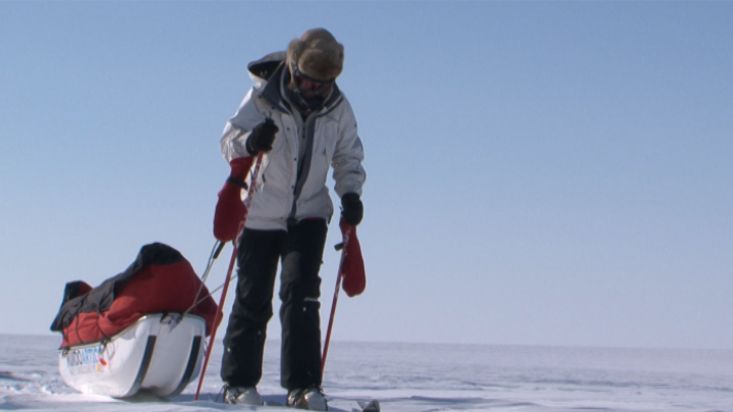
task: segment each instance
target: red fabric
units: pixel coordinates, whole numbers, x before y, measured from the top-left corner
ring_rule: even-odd
[[[227,181],[219,193],[217,204],[215,210],[213,230],[215,238],[223,242],[227,242],[235,239],[239,231],[241,222],[245,219],[246,209],[241,198],[241,187],[231,181]],[[235,159],[230,162],[231,171],[229,179],[244,182],[244,179],[250,168],[253,161],[253,157],[243,157]]]
[[[227,182],[219,193],[218,200],[215,210],[213,230],[214,237],[223,242],[227,242],[235,239],[239,231],[240,222],[244,220],[246,209],[241,198],[241,188],[231,183]]]
[[[230,175],[231,177],[240,178],[244,179],[245,176],[248,172],[255,158],[251,156],[245,156],[247,157],[242,157],[231,160],[229,164],[230,164],[231,171]]]
[[[217,306],[206,287],[202,287],[198,299],[196,295],[201,284],[189,262],[184,260],[175,263],[162,265],[149,265],[139,272],[116,293],[114,301],[107,311],[101,313],[93,312],[86,312],[78,314],[70,325],[63,330],[63,347],[98,341],[117,334],[146,314],[165,312],[184,312],[197,300],[203,300],[190,312],[205,318],[207,325],[207,333],[212,330],[215,320],[220,322],[222,315],[217,318]]]
[[[361,294],[365,289],[366,283],[364,262],[355,226],[348,225],[343,219],[340,222],[340,227],[345,240],[344,249],[343,251],[344,255],[339,270],[343,277],[343,282],[342,287],[346,294],[351,297]]]

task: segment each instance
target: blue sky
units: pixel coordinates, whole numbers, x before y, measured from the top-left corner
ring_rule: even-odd
[[[346,47],[345,70],[338,81],[355,108],[366,153],[365,219],[359,230],[367,263],[368,287],[363,297],[340,299],[334,339],[356,340],[619,346],[668,346],[733,348],[733,253],[733,134],[733,2],[0,2],[0,237],[2,333],[47,333],[66,281],[83,278],[94,285],[126,268],[143,244],[160,240],[177,248],[201,271],[212,244],[211,224],[216,195],[228,171],[217,146],[221,130],[250,85],[246,63],[284,46],[308,27],[327,26]],[[330,304],[338,256],[329,246],[322,267],[324,316]],[[222,258],[209,279],[212,287],[222,282],[227,265]],[[328,244],[338,242],[334,226]],[[278,336],[276,318],[269,334]]]

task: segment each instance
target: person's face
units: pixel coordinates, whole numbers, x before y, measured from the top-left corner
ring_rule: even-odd
[[[330,94],[334,81],[335,80],[323,81],[312,78],[302,73],[296,68],[293,74],[294,83],[300,93],[305,99],[320,98],[325,98]]]

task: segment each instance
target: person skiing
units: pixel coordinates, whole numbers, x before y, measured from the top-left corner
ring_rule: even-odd
[[[328,406],[321,388],[320,278],[319,273],[329,222],[334,209],[326,183],[328,171],[333,170],[334,189],[341,201],[342,223],[357,226],[363,218],[362,189],[366,176],[363,166],[363,148],[352,107],[335,82],[343,69],[344,48],[327,29],[316,28],[308,30],[290,42],[286,51],[276,52],[248,64],[248,70],[254,84],[246,94],[234,116],[227,122],[221,140],[222,157],[231,164],[231,176],[220,193],[214,230],[218,240],[227,241],[236,238],[243,213],[247,214],[246,223],[238,242],[236,293],[224,340],[224,351],[221,369],[225,402],[261,405],[263,400],[256,387],[262,375],[262,366],[267,324],[273,313],[272,300],[278,260],[281,265],[279,297],[281,301],[281,385],[288,391],[287,405],[305,409],[327,410]],[[242,206],[241,187],[248,186],[243,177],[257,154],[264,154],[248,211]]]

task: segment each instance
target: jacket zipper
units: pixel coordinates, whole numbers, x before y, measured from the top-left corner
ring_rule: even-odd
[[[300,156],[300,144],[298,147],[298,163],[296,171],[296,182],[293,191],[293,201],[287,223],[289,225],[297,223],[296,217],[297,201],[310,172],[315,136],[315,128],[316,120],[321,117],[326,115],[335,109],[339,104],[341,100],[336,100],[334,104],[325,111],[318,113],[311,114],[302,124],[298,138],[299,140],[303,135],[303,143],[305,147],[303,151],[303,156]],[[292,117],[300,114],[295,114],[291,112]]]

